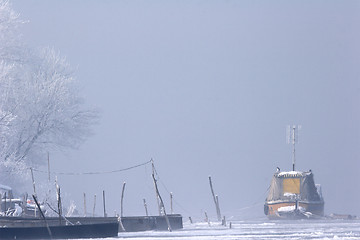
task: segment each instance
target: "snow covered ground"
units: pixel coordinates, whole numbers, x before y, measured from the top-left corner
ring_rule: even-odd
[[[178,240],[186,239],[193,240],[224,240],[247,239],[302,239],[360,239],[360,220],[307,220],[285,221],[272,221],[266,220],[262,221],[233,221],[231,230],[229,227],[229,221],[226,228],[219,223],[211,223],[210,226],[206,223],[197,223],[191,224],[185,221],[183,230],[171,232],[160,232],[154,231],[131,233],[119,233],[118,238],[113,239],[152,240],[169,240],[173,239]]]

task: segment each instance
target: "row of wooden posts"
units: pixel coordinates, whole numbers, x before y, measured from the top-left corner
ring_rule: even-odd
[[[219,199],[218,195],[215,194],[213,187],[211,176],[209,176],[209,182],[210,188],[213,198],[217,215],[217,221],[221,221],[222,225],[226,226],[226,220],[225,216],[221,217],[221,213],[220,208]],[[157,200],[158,200],[159,214],[159,215],[164,214],[166,217],[167,221],[168,221],[163,202],[157,187],[156,180],[153,173],[152,177],[153,177],[154,182],[155,190],[158,197]],[[125,181],[123,184],[121,198],[121,209],[120,216],[123,217],[123,202],[126,183]],[[103,191],[103,197],[104,217],[106,217],[107,216],[105,203],[105,191]],[[173,212],[173,196],[171,192],[170,194],[170,201],[171,215]],[[144,199],[143,198],[143,202],[145,210],[146,216],[148,216],[148,212],[146,200]],[[86,195],[84,192],[84,214],[86,217]],[[93,217],[95,213],[96,199],[96,195],[94,195]],[[205,212],[205,220],[210,226],[210,221],[206,211]],[[193,218],[189,217],[190,223],[193,223],[192,219]],[[231,223],[230,221],[229,227],[231,228]]]
[[[157,181],[155,177],[155,171],[154,162],[151,158],[152,168],[152,175],[156,196],[159,213],[159,215],[164,215],[170,231],[171,231],[171,227],[167,216],[163,201],[159,192],[157,185]],[[220,210],[219,197],[215,193],[213,187],[211,176],[209,176],[209,183],[217,215],[217,220],[222,222],[225,227],[226,225],[225,215],[222,219]],[[62,214],[62,210],[60,192],[60,187],[56,182],[57,193],[58,207],[58,212],[60,217]],[[121,198],[121,205],[120,216],[123,217],[123,202],[126,183],[125,181],[123,184]],[[104,217],[107,217],[105,201],[105,191],[102,192],[103,198],[103,205]],[[33,184],[33,188],[35,196],[36,196],[35,182],[32,167],[31,169],[31,173]],[[170,199],[171,215],[173,212],[173,196],[170,192]],[[83,193],[84,199],[84,214],[86,217],[86,195],[87,194]],[[148,216],[147,204],[145,198],[143,200],[146,216]],[[96,196],[94,194],[94,202],[93,211],[92,215],[95,216]],[[48,157],[48,162],[49,182],[50,180],[50,168],[49,155]],[[206,212],[205,213],[205,219],[210,225],[210,222]],[[191,217],[189,217],[190,222],[192,223]],[[230,227],[231,229],[231,222]]]
[[[155,177],[156,170],[155,169],[154,162],[151,158],[152,168],[152,176],[154,184],[155,192],[156,193],[159,212],[159,215],[164,215],[168,226],[168,230],[171,231],[171,227],[170,224],[165,208],[164,203],[161,196],[157,186],[157,181]],[[62,210],[62,206],[60,194],[60,188],[58,184],[57,183],[57,178],[56,181],[57,196],[58,206],[58,212],[60,220],[61,222]],[[120,216],[123,217],[123,202],[126,183],[125,181],[123,184],[122,190],[121,201],[121,209]],[[34,176],[32,167],[31,169],[30,167],[32,180],[33,185],[34,197],[36,197],[36,189]],[[103,205],[104,217],[107,217],[105,201],[105,192],[103,189]],[[84,199],[84,214],[86,217],[86,195],[87,194],[83,193]],[[48,155],[48,178],[50,182],[50,166],[49,153]],[[145,199],[143,199],[146,215],[147,217],[148,215],[147,205]],[[93,217],[95,214],[96,198],[96,194],[94,196]],[[173,206],[172,202],[173,198],[172,193],[170,193],[171,205],[171,213],[173,213]],[[36,207],[35,209],[35,215],[36,213]]]
[[[165,210],[164,204],[163,202],[157,186],[157,181],[155,178],[155,169],[153,164],[153,171],[152,176],[154,184],[156,196],[157,196],[157,199],[159,214],[160,215],[164,214]],[[121,205],[120,216],[123,217],[123,204],[126,182],[124,182],[122,187],[121,200]],[[170,193],[170,204],[171,214],[173,214],[173,195],[171,191]],[[146,216],[148,216],[148,212],[146,200],[147,199],[143,199],[143,202],[145,210]],[[83,193],[84,199],[84,214],[86,217],[86,195],[87,194]],[[103,191],[104,214],[104,216],[106,215],[105,208],[105,191]],[[93,216],[94,216],[95,209],[96,203],[96,195],[94,195],[94,199]]]

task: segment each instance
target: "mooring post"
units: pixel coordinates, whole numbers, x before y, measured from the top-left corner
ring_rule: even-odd
[[[4,210],[6,216],[7,208],[7,194],[5,191],[4,198],[5,196],[4,207],[5,205]],[[35,207],[35,209],[36,209],[36,208]]]
[[[62,214],[62,206],[61,199],[60,186],[58,185],[57,176],[55,176],[55,182],[57,193],[58,208],[59,220],[60,224],[61,224],[62,216],[61,218]]]
[[[225,216],[223,216],[222,223],[223,226],[226,226],[226,220]]]
[[[27,205],[28,193],[25,193],[23,199],[23,204],[22,209],[23,207],[23,212],[25,213],[27,206],[26,208]],[[0,198],[1,200],[1,196]]]
[[[106,209],[105,202],[105,192],[103,189],[103,205],[104,217],[107,217]]]
[[[9,199],[9,211],[12,205],[12,196],[10,194]]]
[[[50,228],[47,222],[44,214],[41,209],[39,204],[35,195],[33,195],[33,198],[37,207],[38,207],[40,213],[45,223],[50,239],[52,239],[52,233]]]
[[[158,207],[159,215],[160,217],[161,215],[161,204],[160,204],[158,192],[156,190],[156,180],[154,176],[155,176],[155,168],[153,159],[151,159],[152,167],[152,175],[154,179],[154,185],[156,197]]]
[[[171,232],[172,232],[172,229],[167,215],[166,212],[164,203],[159,192],[156,181],[154,174],[152,174],[153,180],[155,185],[155,189],[158,197],[161,203],[161,205],[163,209],[164,214],[166,222],[168,226],[168,231]]]
[[[30,169],[31,173],[33,188],[33,190],[35,197],[36,195],[35,180],[34,181],[33,167],[32,169],[32,166]]]
[[[47,156],[48,158],[47,157],[48,165],[48,181],[50,182],[51,177],[50,172],[50,164],[49,151],[47,155],[49,156]]]
[[[145,208],[146,216],[148,216],[148,212],[146,200],[144,199],[143,198],[144,208]]]
[[[209,182],[212,194],[216,209],[217,215],[218,222],[219,221],[221,221],[221,216],[220,209],[218,201],[218,196],[215,196],[215,194],[213,188],[211,177],[210,175],[209,178]]]
[[[93,218],[95,216],[95,212],[96,202],[96,194],[94,195],[94,199],[93,212]]]
[[[173,195],[171,191],[170,194],[170,204],[171,210],[171,214],[173,214]]]
[[[218,195],[216,195],[216,206],[218,219],[220,217],[221,220],[221,215],[220,211],[219,200]]]
[[[208,224],[210,227],[210,221],[208,217],[206,210],[205,213],[205,220]]]
[[[58,208],[59,220],[61,226],[62,218],[62,210],[61,195],[60,188],[57,184],[57,193],[58,199],[57,197],[58,203]]]
[[[123,184],[121,198],[121,215],[119,216],[123,217],[123,202],[124,194],[126,183],[125,181]]]
[[[87,213],[86,208],[86,194],[84,191],[83,195],[84,203],[84,215],[86,218],[86,211]]]

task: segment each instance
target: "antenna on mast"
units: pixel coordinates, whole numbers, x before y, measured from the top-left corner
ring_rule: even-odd
[[[287,143],[293,145],[293,160],[292,158],[293,171],[295,171],[295,165],[296,161],[295,154],[295,144],[298,143],[298,132],[301,128],[301,125],[288,125],[287,128]]]

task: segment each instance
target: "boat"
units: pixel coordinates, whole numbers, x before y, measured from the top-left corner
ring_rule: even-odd
[[[266,198],[264,206],[264,213],[271,219],[307,219],[322,218],[324,215],[324,200],[322,194],[321,187],[319,184],[315,184],[313,172],[311,170],[307,171],[295,171],[295,148],[297,127],[294,126],[290,128],[291,134],[291,141],[293,144],[293,166],[292,171],[280,171],[280,168],[277,169],[272,178],[267,198]]]
[[[117,217],[108,217],[104,218],[92,217],[67,218],[66,220],[61,220],[57,217],[47,217],[46,220],[40,218],[18,217],[0,217],[0,239],[67,239],[90,238],[95,238],[118,237],[119,222]]]
[[[289,219],[318,218],[324,216],[324,201],[321,192],[321,187],[315,185],[312,171],[303,172],[297,171],[282,172],[278,171],[274,175],[272,179],[268,195],[265,202],[264,209],[264,213],[271,219]]]

